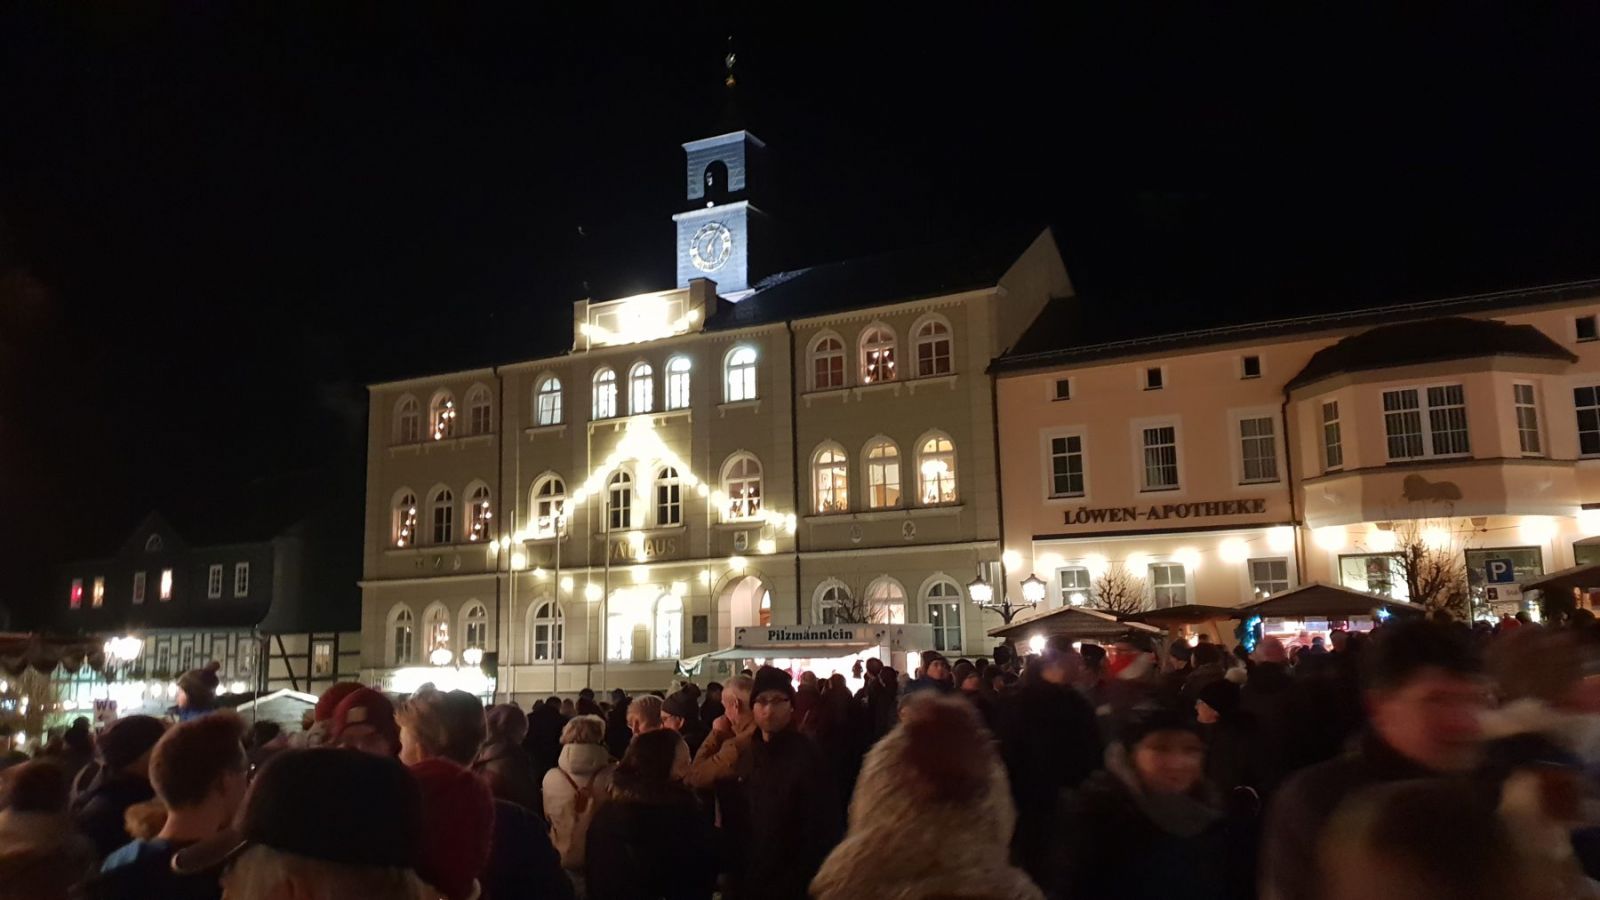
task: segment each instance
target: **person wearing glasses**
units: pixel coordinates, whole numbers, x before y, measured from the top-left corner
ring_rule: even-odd
[[[752,694],[753,716],[756,728],[750,739],[751,766],[746,788],[750,818],[749,852],[745,883],[759,889],[760,896],[777,900],[800,899],[808,896],[808,886],[826,857],[842,836],[843,816],[832,772],[813,740],[794,726],[795,691],[788,672],[765,665],[755,673]]]

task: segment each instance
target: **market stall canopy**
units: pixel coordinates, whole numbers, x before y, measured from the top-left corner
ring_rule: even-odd
[[[67,671],[76,672],[87,662],[94,671],[99,672],[105,667],[104,637],[52,638],[35,634],[15,633],[0,633],[0,670],[13,677],[17,677],[30,666],[41,674],[49,674],[59,665],[63,665]]]
[[[1523,591],[1538,590],[1548,593],[1553,592],[1569,591],[1575,588],[1600,588],[1600,562],[1567,568],[1520,583]]]
[[[1103,611],[1068,606],[989,630],[988,636],[1021,641],[1037,634],[1048,636],[1062,635],[1077,640],[1102,640],[1115,638],[1132,631],[1142,631],[1158,635],[1162,630],[1150,625],[1125,620],[1117,616]]]
[[[1421,614],[1427,612],[1423,606],[1320,582],[1312,582],[1236,609],[1239,618],[1258,616],[1266,618],[1300,618],[1311,617],[1342,618],[1372,615],[1375,610],[1382,609],[1391,614]]]
[[[1188,625],[1241,618],[1241,611],[1235,607],[1221,607],[1193,604],[1178,604],[1173,606],[1159,609],[1147,610],[1122,617],[1124,621],[1142,623],[1162,627],[1169,627],[1175,625]]]

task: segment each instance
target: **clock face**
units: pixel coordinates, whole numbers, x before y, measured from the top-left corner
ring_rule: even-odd
[[[692,236],[689,249],[692,264],[701,271],[710,272],[721,268],[731,256],[732,246],[732,236],[730,230],[722,223],[712,222],[700,227]]]

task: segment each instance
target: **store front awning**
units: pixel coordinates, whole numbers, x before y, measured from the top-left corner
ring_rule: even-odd
[[[992,629],[988,632],[988,636],[1014,640],[1025,640],[1035,635],[1064,636],[1074,640],[1107,640],[1122,636],[1131,631],[1141,631],[1159,635],[1160,629],[1146,624],[1128,621],[1115,615],[1101,611],[1068,606]]]
[[[1569,591],[1575,589],[1600,588],[1600,563],[1575,566],[1550,573],[1521,583],[1522,591],[1539,590],[1547,593]]]
[[[1259,616],[1266,618],[1347,618],[1355,616],[1372,616],[1379,610],[1398,615],[1419,615],[1427,612],[1423,606],[1320,582],[1313,582],[1274,595],[1260,601],[1240,607],[1236,612],[1240,618]]]

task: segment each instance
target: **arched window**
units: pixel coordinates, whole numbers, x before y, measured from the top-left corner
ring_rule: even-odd
[[[609,530],[624,530],[632,527],[632,518],[631,513],[633,482],[629,472],[619,470],[611,478],[608,485],[607,506],[607,521]]]
[[[489,389],[481,384],[472,386],[465,398],[468,414],[468,434],[476,435],[487,434],[493,431],[491,397]]]
[[[898,447],[889,439],[881,439],[869,445],[866,453],[868,506],[875,509],[897,507],[901,501],[901,470]]]
[[[655,507],[655,524],[659,527],[674,526],[682,524],[681,482],[679,474],[674,467],[662,467],[657,473],[655,481],[656,502]]]
[[[424,660],[431,663],[434,651],[441,649],[450,650],[449,612],[442,604],[435,603],[426,611],[424,621]]]
[[[840,582],[831,579],[819,589],[816,598],[814,611],[817,623],[829,625],[845,622],[851,618],[852,599],[848,588]]]
[[[469,528],[467,539],[473,542],[488,540],[491,534],[490,527],[493,516],[491,505],[491,494],[487,485],[479,484],[469,492],[468,498]]]
[[[561,424],[563,415],[562,388],[560,380],[553,376],[548,376],[539,382],[535,396],[535,424],[541,427]]]
[[[907,599],[903,587],[892,578],[883,577],[876,580],[869,585],[864,596],[867,617],[871,622],[883,624],[902,624],[906,623]]]
[[[666,399],[665,408],[669,410],[686,408],[690,407],[691,363],[689,357],[677,356],[668,361],[666,372]]]
[[[430,422],[432,438],[438,440],[454,437],[456,430],[457,409],[453,396],[449,391],[440,391],[434,395],[430,408]]]
[[[845,387],[845,345],[837,335],[828,334],[815,339],[811,353],[811,389],[819,391]]]
[[[654,657],[658,659],[676,659],[682,655],[683,608],[682,601],[675,595],[668,593],[660,596],[657,600],[655,614]]]
[[[921,445],[918,463],[920,502],[925,505],[932,505],[952,503],[957,500],[955,454],[952,441],[945,436],[934,436],[926,439]]]
[[[164,546],[162,537],[158,534],[151,534],[145,543],[145,552],[160,552]]]
[[[633,652],[633,628],[628,618],[622,611],[612,608],[607,616],[606,631],[607,660],[617,662],[627,662],[632,660]]]
[[[863,384],[872,384],[896,379],[896,338],[893,330],[883,324],[875,324],[864,330],[860,344],[861,366],[861,380]]]
[[[731,458],[723,467],[723,488],[727,503],[724,519],[737,520],[760,518],[762,513],[763,482],[761,464],[752,454],[740,453]]]
[[[529,624],[529,661],[534,663],[556,661],[563,658],[563,636],[564,627],[562,614],[558,604],[550,600],[543,600],[535,603],[532,607]]]
[[[652,412],[653,408],[654,389],[653,370],[649,364],[640,362],[633,367],[629,374],[630,396],[629,412],[633,415]]]
[[[757,358],[756,351],[749,347],[738,347],[731,351],[726,359],[725,370],[725,402],[736,402],[757,399],[756,362]]]
[[[414,620],[410,609],[403,605],[398,605],[390,612],[389,645],[389,665],[394,666],[412,665],[416,662]]]
[[[825,444],[814,454],[812,470],[813,478],[814,512],[821,514],[846,512],[849,508],[848,489],[848,460],[843,448],[835,444]]]
[[[453,530],[454,512],[452,492],[447,488],[439,488],[432,497],[430,512],[432,525],[431,542],[435,544],[449,544],[453,542],[454,535]]]
[[[416,398],[408,394],[404,396],[395,404],[395,442],[400,443],[418,443],[421,439],[421,419],[420,406]]]
[[[961,611],[961,590],[953,581],[941,578],[926,586],[924,596],[924,604],[927,616],[926,621],[933,627],[934,649],[943,652],[958,652],[962,650]]]
[[[593,381],[593,395],[592,418],[596,420],[612,418],[617,415],[617,385],[615,372],[609,368],[602,368],[595,375]]]
[[[474,648],[481,650],[486,649],[488,642],[488,620],[487,611],[483,603],[474,601],[468,605],[463,614],[462,645],[463,650]]]
[[[564,531],[565,523],[562,519],[565,512],[564,507],[566,496],[564,481],[557,475],[545,475],[536,480],[532,489],[533,529],[535,537],[546,538],[557,536],[558,531]]]
[[[417,523],[418,515],[417,500],[415,494],[405,489],[398,493],[393,510],[393,531],[392,538],[394,546],[399,547],[414,546],[417,542]]]
[[[953,368],[951,333],[947,324],[940,319],[931,318],[918,326],[915,333],[915,341],[918,377],[926,377],[950,374]]]

